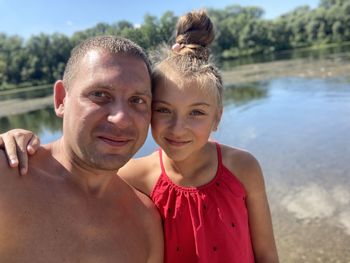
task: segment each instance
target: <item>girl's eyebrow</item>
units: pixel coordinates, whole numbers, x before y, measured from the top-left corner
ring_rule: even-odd
[[[211,105],[211,104],[204,102],[196,102],[198,103],[194,103],[189,106],[205,106],[210,107]]]
[[[211,107],[211,104],[204,102],[197,102],[190,105],[192,107],[198,106],[202,106]],[[170,105],[172,105],[166,101],[162,100],[153,100],[153,103],[160,103]]]
[[[161,103],[170,105],[171,104],[163,100],[155,100],[154,98],[152,102],[155,103]]]

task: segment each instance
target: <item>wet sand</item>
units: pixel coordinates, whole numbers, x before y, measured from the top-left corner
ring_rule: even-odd
[[[288,211],[273,197],[275,191],[271,189],[267,193],[271,196],[270,201],[271,212],[273,216],[273,222],[276,241],[277,246],[281,263],[294,263],[298,262],[309,263],[317,262],[328,263],[350,263],[350,233],[346,233],[343,227],[340,226],[339,219],[339,215],[321,218],[298,218],[295,213]],[[343,219],[349,221],[349,215]]]

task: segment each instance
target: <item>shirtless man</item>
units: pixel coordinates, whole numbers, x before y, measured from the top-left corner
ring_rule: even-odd
[[[151,115],[151,90],[150,67],[147,57],[140,48],[131,41],[114,37],[96,37],[86,41],[73,50],[65,71],[63,79],[56,82],[54,86],[54,100],[56,116],[63,118],[63,135],[58,141],[42,146],[30,160],[28,176],[20,176],[17,170],[1,164],[0,173],[7,176],[0,176],[0,262],[50,263],[77,262],[91,263],[126,262],[163,262],[163,239],[160,218],[152,202],[145,196],[134,189],[116,175],[116,171],[126,163],[142,145],[146,138]],[[0,150],[0,163],[5,163],[5,154]]]

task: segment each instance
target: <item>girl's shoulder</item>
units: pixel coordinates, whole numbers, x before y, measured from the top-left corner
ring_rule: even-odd
[[[131,185],[140,191],[149,196],[161,172],[159,161],[159,155],[157,150],[156,152],[144,157],[132,159],[126,164],[118,171],[118,175],[126,181]]]
[[[249,152],[243,149],[233,147],[222,144],[220,144],[220,146],[222,157],[223,164],[229,169],[231,170],[231,168],[236,170],[237,169],[244,168],[244,171],[245,170],[250,167],[256,168],[256,165],[260,165],[259,164],[256,158]]]
[[[154,167],[155,164],[159,164],[159,155],[158,151],[156,151],[144,157],[135,158],[131,159],[123,168],[128,167],[128,168],[131,167],[135,170],[140,170],[144,172],[146,172],[150,170]]]
[[[222,156],[222,161],[224,166],[229,170],[230,170],[232,174],[236,176],[239,181],[243,184],[247,192],[255,191],[259,189],[264,189],[264,181],[260,165],[257,159],[249,152],[245,150],[224,145],[220,145]]]

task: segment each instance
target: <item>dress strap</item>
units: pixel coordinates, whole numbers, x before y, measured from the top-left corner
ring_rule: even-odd
[[[162,155],[164,155],[162,153],[162,149],[160,148],[158,149],[159,155],[159,159],[161,168],[162,174],[167,174],[165,172],[165,168],[164,167]]]
[[[219,143],[215,142],[216,147],[217,151],[218,165],[218,167],[221,167],[222,165],[222,157],[221,148]]]

